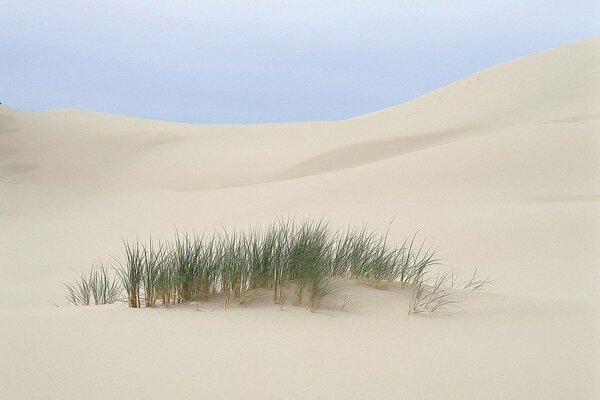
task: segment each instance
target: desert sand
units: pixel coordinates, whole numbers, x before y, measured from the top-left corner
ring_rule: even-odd
[[[147,120],[72,109],[26,112],[0,105],[0,323],[0,399],[128,399],[585,399],[600,398],[600,47],[598,38],[512,60],[468,77],[396,107],[342,121],[244,125],[197,125]],[[204,230],[264,224],[280,216],[325,217],[333,226],[365,224],[382,231],[395,216],[389,239],[399,243],[418,230],[420,237],[437,246],[445,265],[466,276],[474,270],[495,282],[486,292],[457,292],[460,309],[416,316],[407,315],[407,292],[392,284],[384,291],[343,281],[315,314],[291,305],[280,312],[266,293],[246,305],[223,310],[219,300],[167,309],[130,309],[124,304],[84,307],[66,306],[64,283],[95,261],[121,255],[121,237],[172,236],[174,228]],[[330,312],[345,294],[353,299],[347,310]]]

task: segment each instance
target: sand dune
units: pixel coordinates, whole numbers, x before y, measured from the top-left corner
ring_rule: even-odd
[[[55,110],[31,113],[0,106],[0,287],[6,296],[0,305],[1,333],[0,398],[109,398],[222,398],[375,398],[594,398],[600,395],[596,376],[600,375],[600,213],[600,37],[506,62],[402,105],[344,121],[246,125],[197,125],[145,120],[80,110]],[[318,314],[292,308],[282,313],[260,300],[246,307],[222,311],[217,304],[205,303],[203,313],[192,308],[130,310],[121,305],[84,308],[51,306],[53,301],[64,305],[62,283],[89,266],[92,260],[120,254],[121,236],[172,235],[174,227],[205,229],[259,224],[284,215],[327,217],[334,225],[367,223],[382,229],[395,217],[389,236],[398,242],[419,229],[423,238],[440,246],[438,254],[460,274],[477,270],[496,282],[488,293],[459,293],[463,310],[424,318],[406,315],[406,293],[394,286],[383,292],[345,283]],[[352,310],[332,314],[327,310],[347,293],[354,297]]]

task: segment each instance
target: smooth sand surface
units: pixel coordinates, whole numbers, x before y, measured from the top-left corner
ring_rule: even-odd
[[[590,399],[600,397],[600,63],[600,37],[582,42],[506,62],[399,106],[344,121],[246,125],[195,125],[146,120],[79,110],[56,110],[32,113],[0,106],[0,314],[0,399],[368,399]],[[425,316],[407,316],[408,291],[392,285],[381,291],[344,281],[316,314],[290,305],[280,312],[265,293],[246,306],[223,310],[218,297],[199,306],[184,305],[171,309],[129,309],[123,304],[92,307],[65,306],[63,282],[88,269],[92,261],[121,255],[121,237],[172,236],[174,228],[203,230],[264,224],[279,216],[324,217],[334,226],[367,224],[383,230],[394,216],[389,238],[397,243],[420,229],[420,237],[439,246],[438,255],[463,276],[477,268],[480,275],[496,281],[487,292],[457,292],[462,309]],[[347,295],[353,299],[347,311],[330,312]]]

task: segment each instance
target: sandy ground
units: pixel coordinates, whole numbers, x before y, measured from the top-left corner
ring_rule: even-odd
[[[0,399],[148,398],[275,399],[416,399],[588,399],[600,397],[600,117],[600,37],[577,44],[520,58],[481,72],[402,105],[344,121],[249,125],[194,125],[136,119],[79,110],[59,110],[31,113],[0,106],[0,285]],[[121,236],[171,236],[175,228],[205,230],[263,224],[278,216],[325,217],[334,225],[365,224],[383,230],[394,216],[390,239],[399,242],[419,229],[421,238],[439,246],[438,256],[462,275],[477,270],[496,282],[487,293],[457,292],[462,309],[428,316],[407,316],[407,291],[392,285],[386,290],[378,290],[340,281],[337,289],[316,314],[291,306],[280,312],[264,295],[246,306],[222,310],[218,300],[171,309],[129,309],[122,305],[87,307],[65,306],[63,283],[97,259],[120,254]],[[331,311],[347,294],[353,299],[346,311]]]

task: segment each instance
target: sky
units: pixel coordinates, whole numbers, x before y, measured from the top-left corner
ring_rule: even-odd
[[[486,68],[513,58],[583,40],[600,34],[600,2],[583,0],[427,1],[327,1],[323,0],[223,1],[132,0],[122,1],[54,1],[0,0],[0,102],[11,107],[29,111],[63,108],[76,108],[162,120],[197,123],[247,123],[345,119],[399,104]]]

